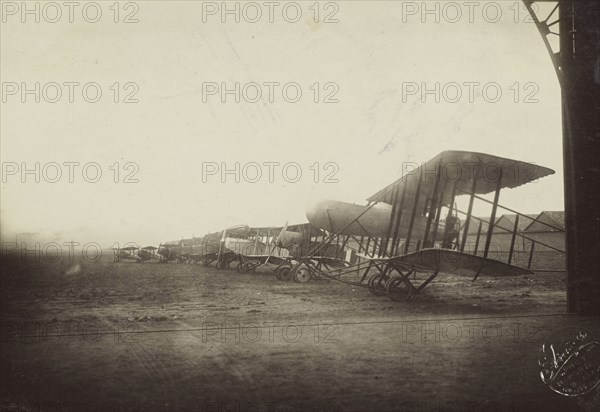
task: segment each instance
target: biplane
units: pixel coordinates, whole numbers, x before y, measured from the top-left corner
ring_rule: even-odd
[[[238,226],[236,227],[228,228],[224,231],[214,232],[198,238],[194,237],[177,241],[173,241],[161,244],[158,250],[158,254],[163,262],[173,261],[178,263],[197,264],[202,264],[209,267],[215,260],[217,269],[221,269],[228,268],[231,263],[238,260],[238,253],[234,250],[237,246],[235,242],[239,236],[243,236],[248,226]],[[235,237],[232,238],[225,238],[226,232]],[[243,237],[238,241],[244,241]]]
[[[160,259],[156,252],[159,249],[153,246],[148,246],[141,248],[132,245],[122,248],[112,248],[114,255],[113,263],[114,261],[116,263],[126,261],[132,261],[140,263],[154,259]]]
[[[215,262],[215,267],[219,270],[228,269],[232,263],[240,260],[240,255],[239,250],[244,248],[249,241],[248,239],[251,229],[247,226],[242,225],[238,226],[230,227],[222,231],[207,234],[202,238],[199,251],[196,255],[194,259],[202,262],[203,265],[208,266]]]
[[[230,264],[238,259],[238,255],[230,248],[222,245],[221,239],[223,231],[219,232],[211,233],[199,238],[194,237],[190,239],[182,239],[177,242],[176,254],[173,260],[182,264],[201,264],[205,266],[209,266],[216,261],[217,270],[228,268]],[[176,250],[172,246],[170,250]]]
[[[275,238],[276,233],[281,233],[282,227],[253,227],[247,229],[251,234],[241,242],[236,243],[235,250],[238,254],[238,260],[237,269],[238,273],[250,273],[255,272],[257,268],[267,265],[276,265],[278,268],[286,263],[286,258],[287,253],[282,254],[282,249],[276,245],[279,237]]]
[[[153,246],[147,246],[138,250],[137,255],[140,259],[140,262],[147,261],[155,259],[159,259],[158,258],[156,251],[159,249]]]
[[[113,262],[118,263],[126,261],[130,261],[139,262],[142,260],[138,255],[139,248],[135,246],[129,246],[122,248],[112,248],[114,256],[113,257]]]
[[[514,210],[499,206],[501,189],[513,189],[552,174],[553,170],[533,164],[482,153],[462,151],[445,151],[369,197],[366,206],[330,200],[324,200],[308,206],[306,215],[310,223],[327,234],[320,242],[301,255],[291,269],[291,275],[306,281],[316,274],[355,286],[365,287],[377,295],[387,294],[393,300],[406,300],[422,290],[441,273],[447,273],[468,276],[474,281],[480,276],[506,276],[532,273],[529,269],[517,266],[512,262],[516,233],[516,224],[506,262],[490,258],[490,249],[494,228],[498,209]],[[326,249],[339,242],[354,254],[345,266],[331,270],[324,270],[318,259]],[[472,214],[476,200],[492,207],[487,221]],[[469,225],[479,224],[476,244],[466,245]],[[466,200],[466,210],[459,210],[457,203],[460,197]],[[487,224],[486,233],[482,234],[482,222]],[[489,194],[493,195],[492,201],[484,197]]]
[[[239,273],[252,273],[258,268],[265,265],[271,267],[275,266],[274,271],[278,279],[283,280],[292,279],[290,271],[296,261],[296,256],[301,256],[309,250],[311,236],[314,237],[325,234],[308,223],[290,226],[286,223],[283,227],[258,227],[238,226],[205,236],[205,244],[213,259],[217,261],[216,266],[219,270],[229,268],[234,261],[238,261],[236,268]],[[316,257],[316,259],[325,259],[340,262],[332,256]],[[220,233],[221,239],[217,243],[217,237]]]
[[[291,271],[295,266],[304,259],[308,259],[318,269],[317,276],[319,272],[346,267],[348,263],[341,256],[343,249],[339,243],[325,245],[319,249],[319,253],[315,254],[309,255],[310,250],[316,246],[325,238],[326,232],[313,226],[309,223],[288,226],[287,221],[274,242],[276,247],[288,250],[289,256],[283,258],[274,271],[278,280],[286,281],[291,279],[300,283],[307,283],[313,275],[309,276],[306,270],[299,270]]]
[[[175,261],[182,264],[186,263],[189,264],[199,264],[202,260],[202,247],[200,243],[202,239],[193,237],[190,239],[181,239],[178,243],[178,252]]]
[[[274,235],[280,228],[266,227],[263,228],[259,227],[237,226],[239,227],[228,228],[222,232],[222,238],[218,248],[217,269],[221,269],[228,268],[232,262],[237,261],[236,269],[240,273],[250,273],[255,271],[259,266],[268,265],[284,265],[287,261],[283,255],[281,248],[277,247],[277,242]]]
[[[294,263],[296,262],[294,258],[300,248],[302,248],[307,238],[308,229],[311,225],[309,223],[293,225],[287,223],[282,227],[250,228],[256,234],[248,239],[252,241],[246,247],[239,250],[239,262],[237,268],[239,273],[249,273],[254,272],[259,266],[269,265],[280,280],[289,280],[291,277],[290,270]],[[315,228],[313,228],[315,233],[319,231]]]
[[[161,243],[158,248],[157,253],[159,257],[159,262],[164,263],[171,261],[176,261],[180,254],[181,247],[177,244],[167,243],[163,244]]]

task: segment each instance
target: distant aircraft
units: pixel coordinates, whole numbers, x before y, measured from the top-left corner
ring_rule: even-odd
[[[159,262],[164,263],[176,260],[180,254],[179,249],[180,251],[180,246],[175,244],[167,243],[164,244],[160,243],[159,247],[157,252],[159,256]]]
[[[292,271],[293,267],[304,259],[307,259],[320,270],[324,270],[328,271],[334,268],[338,268],[347,267],[347,262],[341,256],[343,252],[343,245],[337,244],[331,244],[325,245],[319,249],[319,253],[314,254],[310,254],[311,249],[319,245],[321,241],[325,238],[326,232],[317,228],[309,223],[290,225],[286,222],[275,241],[276,247],[289,250],[289,256],[285,258],[283,262],[274,269],[277,279],[282,280],[292,280],[302,283],[308,282],[312,276],[302,267],[298,270]]]
[[[310,247],[318,244],[315,240],[318,236],[322,237],[326,234],[309,223],[290,225],[286,222],[283,227],[255,227],[241,226],[234,228],[229,228],[222,232],[221,240],[218,246],[214,243],[215,233],[204,238],[212,236],[213,240],[212,250],[219,249],[214,255],[217,268],[222,269],[229,267],[234,260],[238,261],[236,268],[239,273],[252,273],[259,267],[265,265],[275,265],[274,271],[280,280],[288,280],[292,278],[291,269],[298,259],[309,252]],[[344,260],[335,258],[334,247],[329,247],[328,255],[312,257],[312,261],[321,266],[329,264],[344,264]],[[306,279],[293,277],[298,281],[309,281]]]
[[[113,262],[116,263],[127,261],[141,262],[141,258],[138,255],[139,248],[135,246],[129,246],[122,248],[112,248],[114,255]]]
[[[158,248],[157,248],[153,246],[147,246],[138,250],[137,255],[140,259],[141,262],[150,260],[154,259],[158,259],[156,252]]]
[[[203,265],[209,266],[215,261],[215,267],[219,270],[229,268],[232,262],[240,261],[242,253],[252,250],[256,251],[258,247],[260,249],[265,245],[259,244],[258,239],[253,238],[256,230],[245,225],[240,225],[226,228],[222,231],[207,234],[201,238],[198,244],[190,246],[191,252],[187,255],[188,261],[195,263],[202,262]]]
[[[237,239],[235,246],[227,244],[227,248],[232,248],[236,251],[239,261],[237,267],[238,273],[249,273],[253,272],[259,267],[265,265],[276,265],[278,267],[284,265],[287,261],[287,253],[282,255],[282,248],[278,243],[280,238],[282,227],[253,227],[248,229],[248,237],[241,242]]]
[[[148,246],[141,248],[132,245],[121,248],[112,248],[114,255],[113,263],[114,261],[116,263],[126,261],[133,261],[138,263],[142,263],[149,260],[155,259],[159,259],[159,256],[157,256],[156,252],[158,248],[152,246]]]

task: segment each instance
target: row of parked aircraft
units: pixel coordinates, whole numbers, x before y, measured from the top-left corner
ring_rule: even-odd
[[[512,243],[505,261],[489,258],[492,235],[495,229],[507,232],[506,228],[494,227],[498,208],[504,208],[498,204],[501,189],[514,188],[553,174],[553,170],[533,164],[482,153],[462,151],[445,151],[369,197],[366,206],[331,200],[325,200],[309,205],[306,210],[307,224],[255,228],[241,226],[210,234],[189,244],[177,243],[162,244],[158,247],[120,249],[115,251],[115,261],[131,258],[138,261],[154,259],[164,262],[174,261],[210,265],[214,262],[217,269],[221,270],[235,266],[239,273],[249,273],[264,265],[272,266],[278,280],[294,280],[304,284],[314,277],[322,277],[365,288],[376,294],[386,294],[394,300],[406,300],[422,290],[441,272],[469,276],[474,280],[481,276],[507,276],[532,273],[529,269],[513,265],[514,240],[525,235],[517,233],[517,224],[512,232]],[[473,210],[475,201],[489,203],[491,212],[489,218],[474,217]],[[475,244],[466,248],[467,235],[470,227],[479,227]],[[456,199],[465,196],[468,200],[467,210],[458,210]],[[493,193],[493,201],[481,196]]]

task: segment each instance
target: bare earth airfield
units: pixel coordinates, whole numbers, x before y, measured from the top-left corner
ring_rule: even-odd
[[[240,274],[233,270],[219,271],[212,267],[171,263],[114,263],[107,253],[97,262],[36,263],[5,262],[2,292],[2,388],[3,410],[226,411],[327,411],[331,410],[482,411],[574,411],[585,404],[550,391],[539,378],[538,354],[541,346],[552,333],[568,336],[577,325],[598,336],[597,321],[565,314],[565,274],[561,272],[477,280],[443,274],[423,292],[404,304],[320,278],[305,284],[277,281],[269,270],[261,268],[254,274]],[[537,256],[546,265],[562,265],[551,252]]]
[[[360,411],[453,412],[598,411],[600,403],[600,325],[590,308],[597,303],[598,271],[597,164],[599,57],[598,2],[578,0],[387,1],[167,1],[163,0],[58,2],[1,0],[1,57],[2,211],[0,269],[0,412],[299,412]],[[39,251],[68,243],[97,246],[98,255],[84,258],[81,248],[54,258]],[[253,250],[249,254],[227,245],[238,241]]]

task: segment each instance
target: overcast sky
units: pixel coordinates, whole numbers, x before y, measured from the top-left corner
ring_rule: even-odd
[[[113,2],[101,3],[102,15],[97,23],[86,22],[80,8],[74,10],[72,24],[66,7],[55,24],[56,10],[40,10],[40,22],[14,8],[3,9],[1,39],[2,110],[0,119],[3,169],[1,216],[3,241],[13,241],[17,233],[34,232],[45,238],[99,243],[103,246],[131,241],[152,244],[222,229],[226,225],[280,225],[305,221],[304,212],[308,200],[325,197],[359,203],[401,175],[405,163],[424,162],[444,150],[472,150],[532,162],[554,169],[556,174],[520,188],[502,192],[500,203],[526,213],[563,209],[562,145],[559,83],[540,36],[519,1],[480,2],[471,10],[458,1],[462,17],[442,3],[428,2],[434,13],[422,15],[421,2],[355,1],[321,2],[316,20],[314,2],[297,2],[302,15],[296,20],[296,6],[276,5],[270,23],[269,8],[260,2],[262,17],[256,19],[256,9],[240,7],[240,21],[220,13],[221,2],[145,1],[121,8],[116,24]],[[95,104],[85,101],[81,86],[93,82],[98,84],[103,96]],[[222,165],[234,170],[236,161],[240,166],[240,183],[235,183],[235,175],[202,174]],[[40,183],[35,183],[35,174],[21,175],[22,164],[33,170],[37,161],[40,165]],[[233,94],[221,95],[221,83],[232,89],[239,83],[240,103]],[[21,96],[23,86],[33,90],[39,81],[39,104],[35,92]],[[438,82],[440,94],[421,94],[422,86],[434,90]],[[72,183],[65,162],[76,162]],[[276,162],[272,183],[265,162]],[[56,88],[48,83],[57,82],[63,95],[55,104]],[[263,174],[255,184],[255,164],[261,165]],[[72,103],[66,82],[76,82]],[[257,89],[247,83],[261,84],[261,98],[254,102]],[[95,87],[89,86],[85,98],[94,101]],[[55,164],[61,165],[62,176],[55,184]],[[85,17],[94,21],[96,11],[88,7]],[[96,166],[103,171],[98,183],[94,181]],[[293,104],[298,86],[303,95]],[[303,175],[294,183],[298,166]],[[126,16],[138,23],[123,23]],[[269,102],[269,86],[275,91]]]

